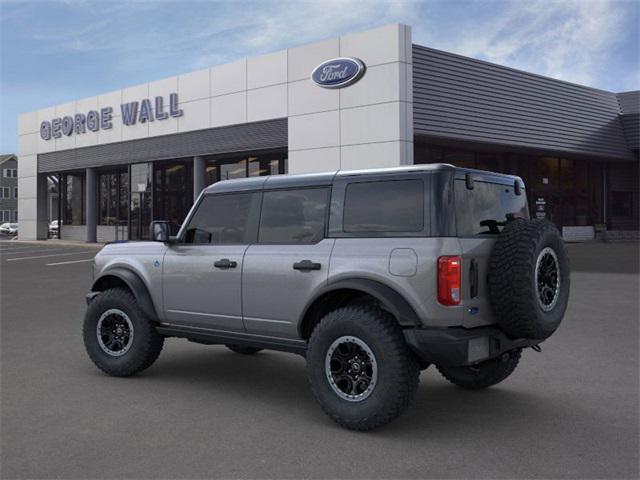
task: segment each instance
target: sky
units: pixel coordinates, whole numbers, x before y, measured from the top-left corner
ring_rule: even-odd
[[[327,0],[303,1],[127,0],[0,0],[0,153],[17,152],[17,120],[18,114],[235,60],[396,22],[412,24],[414,43],[452,52],[576,83],[616,92],[640,89],[640,0],[488,0],[375,1]]]

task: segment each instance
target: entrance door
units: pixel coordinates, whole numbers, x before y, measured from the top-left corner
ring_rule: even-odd
[[[149,231],[151,220],[151,194],[147,192],[137,193],[132,192],[131,195],[129,237],[130,240],[147,240],[150,238]]]
[[[294,339],[298,338],[297,323],[311,295],[327,281],[330,256],[335,239],[324,238],[330,189],[322,187],[264,191],[258,243],[249,247],[245,255],[243,270],[243,318],[248,333],[267,336]]]
[[[196,209],[177,244],[171,245],[164,256],[163,276],[164,317],[168,323],[215,330],[243,332],[241,286],[244,256],[249,244],[255,241],[259,211],[260,194],[254,193],[234,193],[205,196]]]

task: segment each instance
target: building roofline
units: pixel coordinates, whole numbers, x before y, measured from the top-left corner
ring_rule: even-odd
[[[18,160],[17,155],[13,154],[8,154],[6,155],[0,155],[0,165],[3,164],[8,161],[13,160]]]
[[[502,69],[506,69],[511,71],[528,75],[577,87],[584,88],[603,93],[615,95],[617,93],[611,91],[598,88],[552,77],[504,65],[497,63],[448,51],[413,43],[414,46],[435,52],[457,57],[460,58],[469,60]]]

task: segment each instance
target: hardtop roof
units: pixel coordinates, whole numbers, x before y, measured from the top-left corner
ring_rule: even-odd
[[[220,193],[236,191],[246,191],[267,188],[282,188],[329,185],[337,178],[363,176],[384,176],[415,172],[451,171],[462,174],[471,173],[485,179],[493,178],[512,183],[517,180],[523,182],[518,176],[468,168],[457,167],[453,165],[444,163],[421,164],[396,167],[353,170],[340,170],[316,173],[275,175],[225,180],[220,181],[209,186],[203,191],[207,193]]]

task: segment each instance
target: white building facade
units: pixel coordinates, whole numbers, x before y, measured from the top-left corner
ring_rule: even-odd
[[[110,144],[162,136],[168,140],[182,133],[286,118],[288,144],[280,146],[287,150],[287,173],[296,173],[412,164],[413,149],[411,90],[411,29],[403,25],[390,25],[381,28],[280,51],[153,82],[123,89],[21,115],[19,119],[20,195],[20,239],[47,238],[46,172],[38,168],[38,157],[54,152],[67,152]],[[310,74],[320,63],[339,57],[354,57],[366,64],[366,74],[357,82],[345,88],[323,88],[311,81]],[[180,115],[125,125],[121,105],[138,101],[138,115],[143,100],[148,99],[154,110],[156,97],[160,97],[167,114],[171,95],[175,95]],[[66,237],[81,240],[94,239],[87,231],[86,219],[68,224]],[[93,131],[88,128],[88,112],[97,112],[100,124],[102,108],[110,109],[110,126]],[[62,124],[64,117],[76,118],[77,113],[85,116],[85,132],[65,134]],[[41,124],[59,119],[58,138],[41,133]],[[87,204],[86,191],[97,193],[98,187],[91,188],[86,185],[87,179],[95,181],[96,174],[84,172],[85,196],[83,202]],[[209,154],[207,146],[202,146],[201,155]],[[89,169],[101,168],[92,164]]]

